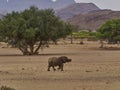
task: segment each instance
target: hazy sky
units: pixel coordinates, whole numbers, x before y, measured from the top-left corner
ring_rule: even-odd
[[[106,9],[119,10],[120,12],[120,0],[74,0],[77,2],[83,3],[81,2],[86,3],[90,3],[91,2],[95,4],[100,8],[102,9]],[[56,1],[60,1],[58,0],[50,0],[54,2]],[[6,0],[9,4],[9,1],[13,1],[11,0]],[[2,0],[0,0],[0,1],[1,1]],[[28,0],[28,1],[29,1],[30,0]]]
[[[74,0],[77,2],[88,2],[86,3],[91,2],[97,5],[99,8],[104,9],[109,9],[116,10],[120,10],[120,0]]]

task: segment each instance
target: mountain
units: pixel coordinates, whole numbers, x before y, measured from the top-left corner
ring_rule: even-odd
[[[70,5],[69,5],[66,7],[59,10],[58,10],[56,14],[61,18],[64,20],[69,19],[67,18],[71,18],[76,15],[81,14],[87,14],[88,12],[100,10],[101,9],[94,4],[92,3],[75,3]]]
[[[67,22],[71,23],[73,25],[77,26],[79,29],[84,30],[97,30],[101,25],[107,21],[112,19],[116,19],[120,18],[120,11],[105,10],[99,10],[97,11],[93,11],[83,15],[81,14],[77,15],[72,18],[67,20]]]
[[[1,14],[0,14],[0,19],[5,15]]]
[[[36,6],[41,9],[50,8],[52,8],[56,10],[57,9],[59,9],[67,6],[68,5],[75,3],[75,1],[73,0],[58,0],[54,1],[50,0],[8,0],[8,2],[5,0],[0,0],[0,10],[4,11],[2,10],[4,10],[8,12],[15,11],[20,11],[30,7],[30,6],[34,6],[32,5]]]
[[[8,1],[4,0],[0,0],[0,18],[2,18],[7,12],[16,11],[20,11],[30,7],[31,6],[36,6],[40,9],[52,8],[56,11],[56,15],[57,15],[67,22],[71,23],[71,24],[76,26],[80,29],[85,30],[85,29],[90,30],[95,30],[99,28],[103,23],[107,21],[107,20],[120,18],[120,11],[115,11],[104,9],[106,10],[102,10],[94,4],[92,3],[75,3],[75,1],[73,0],[58,0],[54,1],[50,0],[6,0]]]

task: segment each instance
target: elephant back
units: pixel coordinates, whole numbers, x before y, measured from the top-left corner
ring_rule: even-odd
[[[52,57],[48,59],[48,61],[49,65],[54,66],[61,65],[63,63],[59,58],[55,57]]]

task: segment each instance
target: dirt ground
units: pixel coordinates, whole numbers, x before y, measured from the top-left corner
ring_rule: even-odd
[[[22,56],[22,54],[18,49],[12,48],[0,48],[0,86],[7,86],[15,89],[16,90],[120,90],[120,50],[102,50],[98,49],[99,47],[98,42],[85,42],[85,44],[83,45],[76,44],[50,45],[50,47],[43,50],[41,51],[40,49],[40,55],[36,56]],[[72,59],[72,62],[64,64],[64,71],[56,71],[54,72],[51,67],[51,71],[47,72],[47,64],[48,58],[54,56],[59,57],[57,56],[62,56],[65,55]]]

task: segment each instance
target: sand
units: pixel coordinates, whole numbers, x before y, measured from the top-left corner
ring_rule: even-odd
[[[85,42],[85,44],[84,45],[74,44],[52,45],[51,44],[49,48],[45,48],[42,52],[40,49],[40,55],[34,56],[22,56],[22,54],[18,49],[14,48],[0,48],[0,86],[7,86],[15,89],[16,90],[120,90],[120,51],[118,50],[100,50],[99,47],[99,43],[97,42]],[[67,56],[72,59],[72,62],[64,64],[64,71],[53,71],[51,67],[51,71],[47,72],[47,62],[49,57],[57,56],[63,56],[63,55]]]

